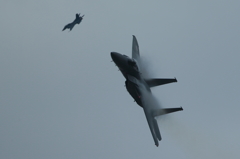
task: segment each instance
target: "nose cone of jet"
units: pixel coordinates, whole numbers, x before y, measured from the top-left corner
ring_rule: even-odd
[[[111,52],[111,57],[114,62],[118,60],[119,53],[113,52]]]
[[[114,52],[111,52],[111,57],[115,64],[118,65],[120,64],[120,61],[122,61],[122,55],[118,53]]]
[[[128,59],[128,57],[119,53],[115,52],[111,52],[111,56],[113,61],[119,68],[126,69],[127,65],[127,63],[126,63]]]

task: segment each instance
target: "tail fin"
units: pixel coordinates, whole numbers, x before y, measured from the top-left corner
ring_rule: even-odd
[[[153,115],[154,117],[167,114],[172,113],[177,111],[181,111],[184,109],[181,107],[177,108],[166,108],[157,110],[153,112]]]
[[[166,78],[162,79],[147,79],[145,80],[149,87],[153,87],[166,84],[170,83],[177,82],[177,79],[176,78],[172,79],[169,79]]]
[[[139,46],[136,38],[133,34],[132,48],[132,58],[137,60],[138,59],[140,55],[139,50]]]

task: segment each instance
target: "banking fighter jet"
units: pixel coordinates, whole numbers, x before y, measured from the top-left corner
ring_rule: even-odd
[[[85,15],[81,16],[80,17],[80,12],[79,14],[77,13],[74,21],[64,26],[63,30],[61,31],[64,31],[66,29],[70,29],[70,32],[76,24],[80,24],[84,16]]]
[[[161,137],[156,117],[162,115],[178,111],[183,111],[182,107],[176,108],[163,108],[153,107],[149,102],[154,98],[151,98],[152,94],[151,93],[151,89],[149,88],[153,87],[170,83],[177,82],[176,78],[163,78],[145,79],[142,74],[140,64],[141,64],[140,60],[140,56],[138,43],[136,38],[133,34],[132,51],[132,59],[127,56],[116,52],[111,52],[111,57],[113,61],[119,69],[125,78],[126,79],[125,84],[127,90],[132,97],[140,107],[142,107],[146,117],[150,130],[151,133],[156,146],[159,146],[158,139],[160,142],[161,138]]]

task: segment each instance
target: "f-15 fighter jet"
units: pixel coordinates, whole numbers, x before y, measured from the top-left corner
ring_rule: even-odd
[[[144,78],[141,72],[140,63],[140,56],[138,43],[136,38],[133,34],[132,51],[132,58],[129,58],[128,56],[120,54],[116,52],[111,52],[111,57],[113,61],[119,69],[125,78],[126,80],[125,82],[126,88],[129,93],[134,99],[139,106],[143,108],[149,127],[154,141],[156,146],[160,146],[159,145],[158,139],[160,142],[161,138],[161,137],[157,121],[155,118],[158,116],[178,111],[183,111],[182,107],[176,108],[164,108],[162,109],[151,106],[148,102],[152,99],[148,100],[147,98],[152,95],[151,92],[151,87],[162,85],[170,83],[177,82],[176,78],[172,78],[170,79],[166,78],[150,79],[144,79]]]
[[[76,16],[75,20],[71,23],[67,24],[63,29],[62,31],[64,31],[66,29],[70,29],[70,32],[76,24],[80,24],[84,16],[85,15],[81,16],[80,17],[80,13],[78,14],[76,14]]]

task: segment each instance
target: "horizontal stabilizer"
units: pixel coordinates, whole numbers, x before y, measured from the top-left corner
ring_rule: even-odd
[[[170,79],[164,78],[160,78],[162,79],[147,79],[145,80],[149,87],[153,87],[166,84],[171,83],[177,82],[177,79],[176,78]]]
[[[177,111],[181,111],[184,109],[181,107],[177,108],[166,108],[157,110],[153,112],[153,115],[154,117],[167,114],[172,113]]]

